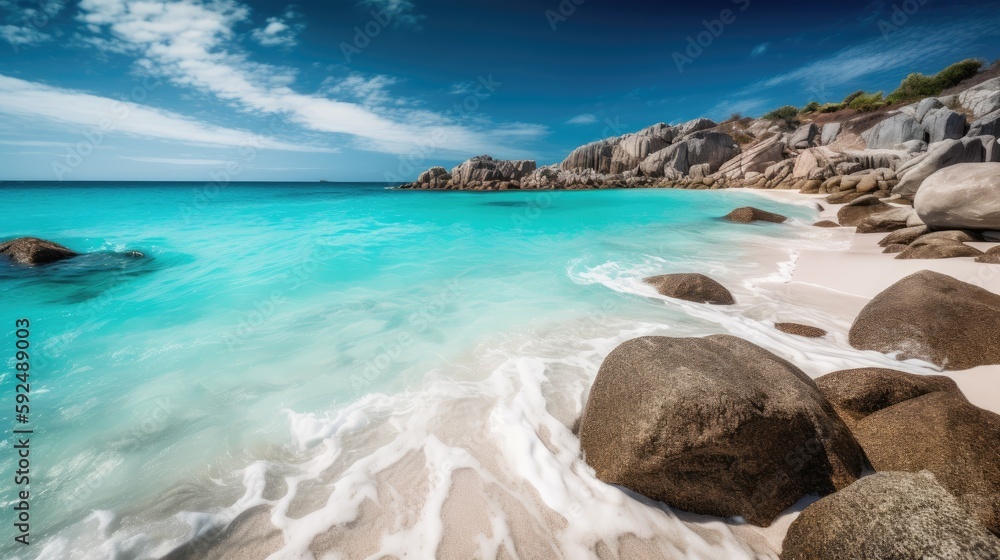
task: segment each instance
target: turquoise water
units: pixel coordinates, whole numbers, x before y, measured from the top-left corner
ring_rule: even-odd
[[[50,239],[89,255],[45,268],[23,269],[0,263],[0,352],[5,364],[0,423],[12,426],[14,319],[30,318],[34,368],[31,383],[33,440],[32,537],[40,546],[61,544],[76,558],[107,557],[92,546],[113,543],[122,558],[148,558],[186,538],[175,528],[158,533],[141,528],[182,512],[214,511],[235,503],[244,488],[247,467],[257,462],[299,464],[315,456],[318,442],[331,435],[313,424],[372,395],[405,395],[435,382],[461,384],[486,378],[475,356],[525,354],[525,341],[570,361],[574,350],[561,335],[611,337],[636,324],[661,323],[692,332],[711,331],[708,322],[626,290],[608,288],[657,272],[702,271],[736,282],[773,273],[773,264],[753,257],[750,246],[802,242],[804,228],[766,224],[739,226],[717,219],[735,207],[751,204],[808,222],[816,213],[742,193],[657,190],[569,192],[439,193],[386,190],[382,184],[82,184],[0,184],[4,211],[0,240],[28,235]],[[12,496],[13,458],[9,440],[0,451],[0,496]],[[36,557],[12,546],[12,529],[5,519],[0,530],[0,556]],[[341,464],[366,456],[371,446],[342,446]],[[140,250],[147,258],[134,260],[115,254],[125,250]],[[146,534],[140,547],[133,536]]]

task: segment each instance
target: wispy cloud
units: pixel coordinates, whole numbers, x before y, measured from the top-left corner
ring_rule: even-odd
[[[129,160],[138,162],[187,166],[212,166],[225,165],[228,161],[213,159],[200,159],[178,158],[141,157],[124,156],[117,156],[121,159]]]
[[[598,120],[596,116],[592,114],[582,114],[574,117],[565,122],[566,124],[577,125],[588,125],[597,123]]]
[[[766,53],[770,46],[770,42],[766,42],[758,45],[754,47],[750,54],[751,57],[757,57],[762,55]]]
[[[17,46],[34,45],[51,39],[50,35],[41,32],[31,26],[2,25],[0,28],[0,37],[12,45]]]
[[[305,26],[301,21],[302,16],[289,7],[281,17],[273,17],[267,18],[265,27],[252,30],[251,35],[253,39],[263,46],[270,47],[278,47],[284,49],[290,49],[298,44],[298,35],[304,30]]]
[[[362,5],[381,11],[388,13],[392,21],[397,25],[407,26],[416,29],[420,29],[425,16],[415,13],[416,6],[411,0],[362,0]]]
[[[288,143],[247,131],[215,126],[175,113],[78,91],[57,88],[0,74],[0,113],[12,116],[43,120],[69,126],[78,134],[87,129],[91,136],[110,134],[123,134],[152,139],[184,142],[192,144],[231,147],[249,146],[262,149],[308,152],[328,152],[333,150],[318,147]]]
[[[181,3],[151,0],[137,4],[121,0],[81,0],[81,20],[95,32],[109,31],[116,40],[127,43],[139,57],[137,63],[144,72],[211,95],[240,109],[262,114],[279,116],[310,130],[354,137],[358,148],[388,153],[405,154],[430,146],[443,151],[463,154],[504,148],[505,137],[536,133],[541,129],[534,125],[495,125],[478,130],[457,123],[454,115],[399,108],[392,98],[383,99],[388,106],[381,107],[295,91],[292,86],[296,72],[290,69],[255,63],[233,46],[235,26],[247,20],[249,8],[232,0],[207,3],[191,0]],[[413,4],[403,0],[378,0],[387,9],[409,11]]]
[[[350,98],[358,101],[363,105],[371,107],[379,107],[395,102],[400,105],[399,100],[393,98],[387,89],[398,82],[392,76],[378,75],[367,77],[358,73],[353,73],[344,78],[327,77],[321,85],[320,91],[324,94]]]
[[[6,25],[0,25],[0,37],[16,48],[22,46],[35,45],[52,39],[51,35],[42,31],[52,18],[59,14],[66,5],[66,0],[48,0],[30,3],[25,7],[15,0],[0,0],[0,10],[10,13],[4,18]]]

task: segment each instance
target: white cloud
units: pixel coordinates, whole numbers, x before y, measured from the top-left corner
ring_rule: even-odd
[[[302,17],[292,10],[288,8],[282,17],[273,17],[267,18],[265,27],[254,29],[251,33],[252,38],[263,46],[290,49],[298,44],[298,36],[304,28],[304,24],[298,21]]]
[[[79,133],[81,142],[86,139],[85,133],[92,137],[109,134],[125,134],[145,138],[224,147],[248,147],[289,151],[312,152],[331,152],[329,149],[283,142],[266,135],[260,135],[247,131],[215,126],[175,113],[78,91],[57,88],[0,74],[0,114],[44,120],[69,126]]]
[[[762,55],[766,53],[769,49],[770,43],[766,42],[753,47],[755,48],[751,52],[750,57],[757,57]]]
[[[421,27],[421,21],[426,18],[423,15],[412,13],[416,8],[414,3],[409,0],[362,0],[362,4],[375,10],[384,12],[388,14],[394,25],[403,25],[418,29]]]
[[[127,156],[119,156],[119,158],[138,162],[177,165],[204,166],[214,166],[227,164],[228,162],[224,160],[208,159],[180,158],[137,157]]]
[[[248,17],[249,9],[231,0],[168,2],[164,0],[149,0],[134,3],[123,0],[82,0],[80,19],[95,31],[109,29],[114,38],[129,44],[139,56],[138,64],[146,73],[167,78],[175,84],[208,93],[241,109],[259,114],[277,115],[313,131],[347,135],[356,139],[359,148],[401,154],[439,150],[461,153],[492,151],[498,153],[504,151],[504,137],[537,134],[540,129],[533,125],[491,126],[488,133],[457,124],[455,115],[369,106],[295,91],[291,86],[295,73],[289,69],[254,63],[244,54],[232,51],[230,43],[235,35],[233,28]],[[400,10],[409,9],[413,6],[404,0],[379,1],[389,9]]]
[[[347,97],[357,100],[366,106],[377,107],[396,102],[389,93],[388,88],[398,82],[395,78],[384,75],[377,75],[369,78],[357,73],[353,73],[345,78],[340,79],[331,77],[326,78],[321,85],[320,91],[329,95]]]
[[[584,125],[595,124],[598,120],[596,116],[592,114],[582,114],[569,119],[565,124],[578,125]]]
[[[2,38],[12,45],[16,46],[33,45],[52,39],[50,35],[41,32],[33,26],[2,25],[0,28],[0,38]]]

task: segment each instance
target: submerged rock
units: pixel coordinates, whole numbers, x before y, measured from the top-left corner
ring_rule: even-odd
[[[785,333],[809,338],[819,338],[826,335],[827,331],[815,327],[794,323],[776,323],[775,327],[779,330]]]
[[[32,237],[23,237],[8,241],[0,244],[0,255],[7,255],[13,263],[25,266],[34,266],[48,264],[77,257],[77,253],[68,248],[50,241]]]
[[[952,495],[929,473],[880,472],[862,479],[846,489],[822,499],[806,508],[790,527],[783,544],[782,560],[846,560],[850,559],[893,560],[994,560],[1000,557],[1000,541],[969,515],[956,498]]]
[[[928,361],[950,370],[961,370],[988,364],[1000,364],[1000,346],[996,340],[996,333],[1000,331],[1000,296],[984,289],[943,274],[925,270],[902,279],[878,295],[861,311],[850,331],[850,344],[857,349],[899,354],[898,360],[919,359]]]
[[[682,273],[657,276],[646,278],[645,282],[654,286],[661,295],[698,303],[706,303],[716,305],[733,305],[735,301],[730,291],[716,281],[702,274],[692,273]]]
[[[604,482],[621,485],[682,510],[724,517],[742,516],[752,524],[765,526],[808,493],[828,494],[851,484],[859,475],[865,460],[859,446],[810,378],[792,364],[751,343],[732,336],[718,335],[702,338],[643,337],[623,343],[606,358],[593,385],[581,422],[580,439],[585,458]]]

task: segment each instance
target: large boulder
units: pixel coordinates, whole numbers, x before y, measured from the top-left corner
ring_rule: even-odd
[[[792,170],[792,177],[797,178],[808,178],[832,176],[836,174],[836,166],[844,161],[844,154],[839,153],[825,147],[811,148],[804,151],[794,160],[794,166]]]
[[[946,140],[938,143],[931,147],[928,152],[909,161],[897,168],[897,174],[900,178],[899,183],[892,189],[892,193],[912,199],[927,178],[936,172],[947,167],[963,163],[977,163],[985,161],[986,153],[985,144],[996,140],[989,137],[976,137],[957,140]]]
[[[903,402],[931,393],[940,391],[961,394],[957,384],[950,378],[943,376],[933,376],[917,375],[884,368],[860,368],[834,372],[816,379],[816,384],[844,422],[853,430],[860,421],[877,412]]]
[[[790,363],[745,340],[724,334],[701,338],[644,337],[620,344],[604,361],[592,387],[581,422],[580,437],[583,455],[602,481],[623,486],[682,510],[724,517],[742,516],[752,524],[765,526],[807,493],[829,494],[856,481],[864,463],[863,454],[846,427],[809,377]]]
[[[961,242],[949,239],[932,239],[921,238],[908,245],[906,249],[899,253],[895,258],[900,260],[917,259],[929,260],[934,259],[944,259],[982,256],[982,252]]]
[[[654,286],[661,295],[698,303],[706,303],[716,305],[733,305],[735,301],[730,291],[713,279],[702,274],[690,273],[681,273],[663,275],[646,278],[645,282]]]
[[[763,173],[775,162],[782,160],[785,145],[780,136],[774,136],[750,147],[723,164],[719,169],[718,173],[728,178],[735,179],[743,179],[747,174],[752,172]]]
[[[988,114],[1000,110],[1000,78],[994,78],[975,86],[974,86],[960,93],[958,99],[961,105],[972,112],[973,118],[979,119]]]
[[[964,136],[967,122],[965,116],[956,112],[945,108],[941,108],[928,114],[921,124],[926,132],[927,141],[932,144],[947,139],[958,139]]]
[[[714,128],[718,126],[716,122],[707,118],[697,118],[684,123],[678,126],[677,138],[682,138],[694,133]]]
[[[761,221],[773,223],[783,223],[787,221],[788,217],[778,214],[769,212],[753,207],[742,207],[734,210],[725,216],[725,219],[734,223],[747,224],[757,221]]]
[[[783,544],[782,560],[994,560],[1000,557],[1000,541],[986,530],[980,522],[970,518],[968,511],[929,473],[880,472],[862,479],[846,489],[817,501],[806,508],[790,527]]]
[[[869,149],[879,149],[890,148],[911,140],[922,140],[924,136],[924,130],[921,124],[911,116],[901,113],[884,120],[868,130],[864,131],[861,135]]]
[[[919,359],[931,362],[949,370],[962,370],[986,364],[1000,364],[1000,345],[996,341],[996,333],[1000,331],[1000,296],[984,289],[943,274],[925,270],[906,277],[879,294],[861,311],[850,331],[849,339],[852,346],[862,350],[871,350],[883,353],[897,353],[900,360]]]
[[[914,198],[914,207],[921,220],[931,228],[942,229],[959,229],[992,230],[1000,229],[1000,163],[975,163],[956,165],[940,170],[926,179]]]
[[[880,213],[886,212],[893,209],[894,207],[881,201],[874,195],[864,195],[853,200],[838,211],[838,220],[841,225],[847,227],[856,227],[869,218]]]
[[[452,180],[459,185],[467,184],[473,181],[507,181],[518,180],[526,176],[536,169],[536,162],[529,160],[497,160],[487,155],[482,155],[470,159],[451,170]]]
[[[968,135],[969,137],[986,135],[995,137],[1000,136],[1000,110],[998,110],[983,116],[971,124]],[[989,161],[998,161],[996,160],[986,160]]]
[[[945,108],[945,106],[940,99],[934,97],[930,97],[922,100],[916,104],[913,116],[918,122],[923,123],[927,115],[940,109]]]
[[[608,174],[611,170],[614,149],[621,140],[620,136],[593,142],[579,147],[572,151],[560,165],[562,169],[570,171],[593,170],[599,173]]]
[[[796,149],[806,149],[812,146],[814,141],[819,134],[819,128],[813,123],[809,123],[798,127],[789,139],[789,145]]]
[[[0,255],[6,255],[13,263],[24,266],[34,266],[48,264],[77,257],[77,253],[68,248],[50,241],[32,237],[23,237],[0,243]]]
[[[438,167],[433,167],[419,175],[417,182],[421,184],[428,185],[437,180],[443,179],[446,180],[451,178],[451,177],[447,170],[443,167],[437,166]]]
[[[833,123],[828,123],[823,126],[822,130],[820,143],[825,146],[831,144],[836,140],[840,133],[842,126],[841,122],[835,122]]]
[[[650,134],[635,134],[623,136],[611,151],[610,174],[619,174],[637,169],[640,163],[651,154],[667,147],[669,142],[660,137]]]
[[[1000,416],[972,405],[961,393],[953,390],[942,390],[931,392],[882,409],[860,420],[852,430],[876,471],[930,471],[945,488],[960,499],[962,504],[992,532],[1000,535],[1000,445]]]

